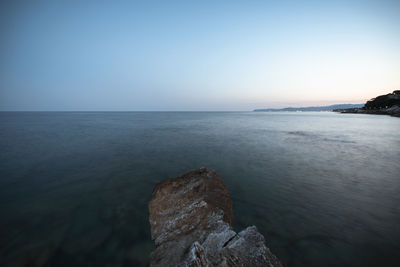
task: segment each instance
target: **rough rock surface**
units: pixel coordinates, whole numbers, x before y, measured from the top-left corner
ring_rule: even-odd
[[[215,171],[207,171],[204,167],[199,170],[192,171],[180,177],[166,180],[156,185],[153,191],[152,199],[149,205],[151,232],[156,248],[150,255],[150,266],[282,266],[281,262],[274,256],[266,246],[264,238],[257,230],[254,225],[238,233],[233,231],[233,215],[232,204],[227,189],[222,180]]]

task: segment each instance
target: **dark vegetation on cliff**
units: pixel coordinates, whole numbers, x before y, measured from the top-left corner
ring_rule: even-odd
[[[368,101],[367,102],[362,109],[378,109],[389,108],[395,105],[396,105],[400,106],[400,90],[397,90],[385,95],[381,95],[374,98]]]

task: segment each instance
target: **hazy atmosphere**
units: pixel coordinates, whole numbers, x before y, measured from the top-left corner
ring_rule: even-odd
[[[118,1],[0,1],[0,110],[11,111],[102,110],[106,111],[237,110],[251,110],[255,108],[348,103],[363,103],[370,98],[393,91],[400,86],[400,1],[176,1]]]

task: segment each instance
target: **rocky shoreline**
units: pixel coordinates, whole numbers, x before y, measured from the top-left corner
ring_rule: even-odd
[[[222,180],[215,171],[208,171],[204,168],[190,172],[180,177],[169,179],[157,184],[154,188],[149,206],[151,233],[156,249],[150,254],[150,266],[261,266],[280,267],[285,265],[266,247],[263,235],[259,233],[255,226],[251,226],[238,233],[233,230],[233,214],[232,203],[226,187]]]
[[[333,111],[336,112],[345,113],[356,114],[367,114],[384,115],[388,115],[396,117],[400,117],[400,106],[396,106],[398,105],[388,108],[376,109],[365,109],[361,108],[347,109],[337,109]]]

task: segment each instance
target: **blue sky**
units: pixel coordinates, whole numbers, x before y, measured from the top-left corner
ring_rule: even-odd
[[[400,1],[142,1],[0,1],[0,110],[233,110],[251,110],[255,108],[330,104],[337,103],[361,103],[379,94],[384,94],[400,88]]]

